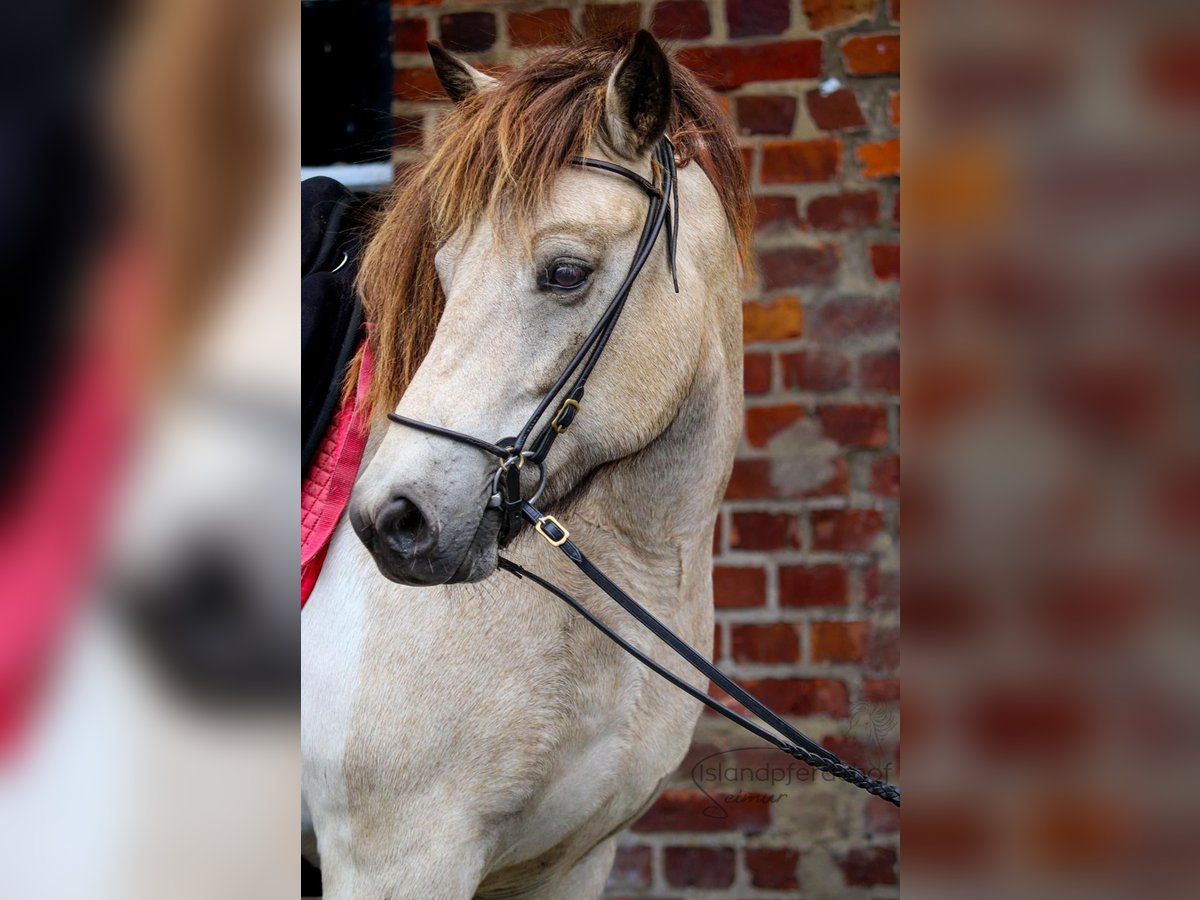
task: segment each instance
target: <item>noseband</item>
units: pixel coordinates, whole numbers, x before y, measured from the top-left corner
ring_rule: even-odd
[[[624,639],[565,591],[502,556],[497,566],[521,578],[528,578],[566,603],[618,645],[662,677],[733,722],[799,760],[900,806],[900,790],[856,769],[808,738],[729,678],[596,568],[570,539],[570,533],[554,516],[542,514],[535,506],[546,483],[545,459],[558,436],[567,430],[581,409],[586,383],[612,335],[633,286],[664,229],[674,290],[679,293],[676,259],[679,207],[674,146],[665,135],[656,146],[651,160],[662,184],[655,184],[638,173],[608,161],[576,157],[571,164],[623,176],[644,190],[650,203],[637,248],[625,278],[582,345],[516,436],[494,442],[389,412],[388,418],[395,423],[472,446],[499,459],[488,507],[501,510],[500,546],[505,547],[525,524],[530,524],[552,546],[557,548],[595,584],[677,654],[733,698],[784,736],[784,740],[684,681]],[[530,498],[522,496],[521,473],[526,462],[539,467],[539,483]],[[559,396],[563,396],[555,413],[532,439],[536,426]]]

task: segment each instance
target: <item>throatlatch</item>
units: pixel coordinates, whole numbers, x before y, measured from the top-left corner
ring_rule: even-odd
[[[674,289],[679,292],[676,264],[679,207],[673,144],[664,136],[654,150],[653,167],[662,177],[661,187],[639,174],[609,161],[575,157],[572,164],[621,175],[644,189],[650,202],[643,230],[628,273],[591,332],[515,438],[506,438],[496,443],[392,413],[388,418],[399,424],[472,446],[499,459],[488,507],[501,511],[500,547],[505,547],[525,524],[531,525],[550,545],[557,548],[599,588],[689,664],[776,731],[776,735],[691,685],[618,635],[571,595],[505,557],[499,557],[499,568],[533,582],[566,603],[620,647],[662,677],[734,723],[800,761],[900,806],[900,789],[858,771],[809,738],[728,677],[601,572],[570,539],[570,533],[554,516],[543,514],[535,505],[546,483],[545,459],[558,436],[567,430],[582,408],[586,382],[613,332],[630,291],[664,228]],[[521,473],[528,462],[539,468],[538,486],[528,499],[522,496]],[[556,412],[531,441],[533,431],[558,397],[562,397]]]

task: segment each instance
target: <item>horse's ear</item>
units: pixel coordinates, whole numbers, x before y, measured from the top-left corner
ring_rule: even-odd
[[[438,79],[451,100],[458,103],[477,90],[486,90],[497,84],[497,80],[473,67],[456,57],[436,42],[427,42],[427,47]]]
[[[669,62],[662,48],[649,32],[640,29],[635,36],[629,52],[617,66],[609,80],[605,98],[604,135],[616,154],[634,160],[647,153],[665,132],[672,109],[672,81]]]

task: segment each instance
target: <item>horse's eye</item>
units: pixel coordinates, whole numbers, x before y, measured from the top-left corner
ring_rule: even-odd
[[[570,260],[557,260],[549,266],[543,281],[543,285],[550,288],[560,290],[575,290],[586,283],[591,273],[591,268],[579,262]]]

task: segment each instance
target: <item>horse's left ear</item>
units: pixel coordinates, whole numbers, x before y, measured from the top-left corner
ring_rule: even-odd
[[[669,61],[660,45],[649,32],[640,29],[635,36],[630,50],[611,75],[606,91],[603,130],[608,143],[617,154],[628,159],[635,159],[645,155],[666,131],[672,108],[672,81]]]

